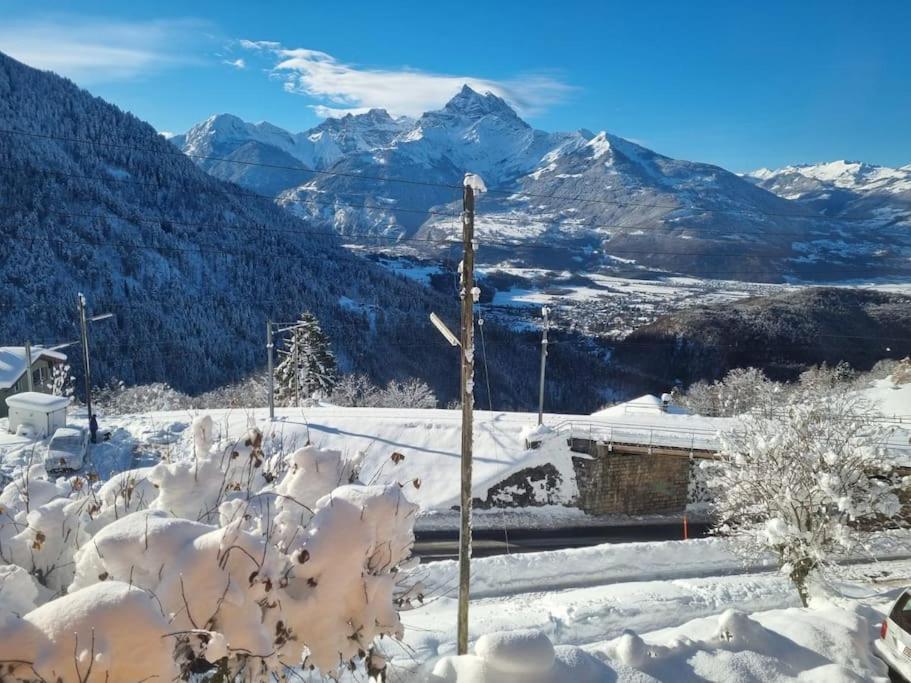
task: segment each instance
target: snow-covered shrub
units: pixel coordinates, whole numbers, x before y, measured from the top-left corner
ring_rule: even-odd
[[[30,611],[36,607],[39,596],[39,589],[38,585],[27,571],[16,565],[0,565],[0,626],[11,617],[17,617]]]
[[[46,388],[52,395],[70,397],[74,395],[75,387],[75,376],[71,374],[71,368],[69,364],[65,363],[59,363],[52,366],[49,378],[45,385]]]
[[[301,541],[300,535],[312,518],[317,504],[326,493],[355,480],[359,461],[344,459],[340,451],[324,450],[311,446],[307,446],[287,455],[284,475],[275,488],[275,518],[277,541],[281,547],[289,550]]]
[[[147,509],[158,496],[159,488],[149,480],[149,475],[154,468],[146,467],[122,471],[115,474],[107,481],[103,483],[94,495],[94,500],[88,511],[93,521],[88,525],[91,533],[132,512]]]
[[[32,465],[24,470],[4,488],[0,496],[0,560],[24,568],[41,584],[55,591],[63,590],[72,578],[72,561],[74,553],[86,536],[81,527],[84,497],[81,493],[75,493],[75,500],[69,497],[74,490],[62,480],[49,481],[43,465]]]
[[[892,369],[891,375],[893,383],[897,386],[902,384],[911,383],[911,357],[907,357],[896,363]]]
[[[154,411],[182,410],[194,407],[194,401],[189,396],[174,389],[166,383],[155,383],[140,385],[128,386],[113,379],[109,384],[95,391],[93,398],[96,408],[103,413],[123,415]]]
[[[404,381],[391,380],[381,392],[378,397],[379,407],[396,408],[436,408],[438,403],[436,396],[430,387],[424,382],[415,378],[411,378]]]
[[[402,381],[392,380],[384,387],[375,386],[367,376],[359,374],[348,374],[340,377],[329,398],[329,402],[339,406],[354,407],[413,408],[437,408],[438,400],[432,389],[424,382],[416,378],[410,378]]]
[[[337,382],[328,398],[329,402],[335,405],[349,407],[374,407],[378,405],[380,389],[365,374],[344,374],[339,377]]]
[[[81,683],[104,683],[148,680],[150,676],[160,680],[174,680],[179,674],[171,649],[161,637],[170,629],[167,617],[153,594],[125,583],[111,581],[77,591],[51,601],[29,612],[20,618],[7,620],[0,628],[0,661],[6,666],[3,681]]]
[[[331,677],[344,668],[380,671],[386,665],[372,645],[379,636],[402,637],[403,627],[398,612],[423,591],[409,574],[416,506],[406,499],[402,485],[365,486],[354,483],[359,461],[313,447],[266,456],[259,431],[252,430],[236,440],[219,440],[213,421],[204,415],[193,422],[192,445],[183,460],[123,473],[102,486],[80,479],[50,481],[40,465],[25,470],[0,493],[0,548],[5,565],[0,565],[0,654],[0,680],[66,682],[188,679],[211,666],[223,680],[284,681],[289,671],[310,666]],[[267,467],[269,458],[281,458],[281,466]],[[6,595],[6,585],[16,589],[16,595]]]
[[[692,384],[687,391],[677,399],[681,406],[699,415],[728,417],[740,415],[752,411],[761,411],[768,415],[774,411],[786,391],[784,386],[768,379],[761,370],[755,368],[733,369],[723,379],[710,384],[703,381]]]
[[[815,570],[829,567],[834,554],[862,548],[856,525],[896,516],[901,506],[882,448],[887,434],[870,405],[843,392],[802,396],[795,394],[772,419],[756,413],[743,417],[740,427],[722,434],[719,460],[703,462],[717,520],[716,531],[735,540],[735,547],[748,559],[772,551],[777,557],[781,568],[792,580],[806,606],[808,598],[807,577]]]
[[[212,522],[219,518],[219,505],[228,499],[246,498],[263,489],[267,483],[263,471],[262,433],[253,428],[240,438],[215,446],[214,424],[208,415],[196,418],[193,424],[193,459],[159,464],[148,472],[146,479],[159,489],[159,494],[151,504],[151,508],[169,512],[175,516],[198,521]]]
[[[191,399],[194,406],[198,408],[238,408],[268,406],[269,390],[268,377],[266,372],[260,371],[252,374],[240,381],[228,384],[196,396]]]
[[[800,374],[799,379],[800,391],[806,394],[817,393],[828,393],[840,386],[849,384],[856,378],[857,374],[848,363],[842,362],[832,366],[825,363],[810,368]]]

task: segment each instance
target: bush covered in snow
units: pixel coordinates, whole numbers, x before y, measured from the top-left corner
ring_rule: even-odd
[[[767,414],[771,413],[787,390],[784,386],[768,379],[762,371],[755,368],[733,369],[721,380],[710,383],[700,381],[690,386],[686,393],[680,396],[677,400],[682,406],[699,415],[728,417],[740,415],[752,411],[761,410]]]
[[[808,599],[807,579],[812,572],[829,567],[834,556],[843,552],[863,550],[857,525],[895,516],[901,508],[897,494],[900,483],[890,476],[891,467],[882,450],[888,433],[869,404],[843,392],[820,393],[814,390],[807,393],[794,392],[772,418],[758,411],[743,417],[738,428],[721,434],[720,460],[703,462],[717,520],[716,532],[734,538],[737,547],[747,558],[755,558],[771,551],[794,583],[805,606]]]
[[[437,408],[438,400],[432,389],[424,382],[415,378],[403,380],[392,380],[384,387],[375,386],[365,375],[349,374],[340,377],[329,398],[329,402],[339,406],[357,407],[407,408],[428,409]]]
[[[63,683],[183,679],[210,669],[224,680],[279,681],[304,667],[332,676],[345,669],[378,672],[385,666],[372,646],[378,637],[403,635],[399,611],[422,591],[409,573],[415,509],[400,485],[366,486],[356,483],[357,461],[310,446],[288,453],[271,453],[257,429],[233,441],[219,441],[212,419],[204,415],[193,423],[193,457],[122,473],[101,485],[77,477],[52,481],[39,464],[25,470],[0,493],[0,657],[3,681],[59,681]]]

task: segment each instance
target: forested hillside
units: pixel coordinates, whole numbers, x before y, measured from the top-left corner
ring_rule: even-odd
[[[882,358],[902,358],[911,354],[911,297],[870,290],[834,288],[810,288],[776,295],[752,297],[734,303],[700,306],[663,316],[651,324],[638,329],[618,345],[614,357],[618,386],[652,391],[665,390],[676,380],[685,385],[700,380],[717,380],[733,368],[753,366],[762,369],[774,380],[792,380],[810,366],[823,363],[832,365],[845,361],[856,369],[867,370]]]
[[[4,249],[0,250],[0,279],[4,284],[0,336],[4,343],[69,341],[76,338],[76,292],[84,291],[93,312],[112,311],[116,318],[91,326],[95,378],[101,381],[115,376],[131,383],[164,379],[188,391],[202,390],[236,378],[264,361],[265,321],[294,319],[302,310],[314,310],[337,345],[342,367],[366,371],[380,379],[396,374],[424,376],[437,386],[444,374],[444,350],[419,321],[425,319],[433,301],[427,293],[355,257],[270,202],[244,195],[238,188],[206,175],[145,123],[53,74],[38,72],[0,54],[0,196]]]
[[[294,320],[304,310],[314,311],[333,342],[341,370],[365,372],[378,382],[412,376],[427,380],[444,401],[456,396],[459,367],[451,349],[427,322],[430,310],[455,320],[458,302],[419,286],[345,250],[324,230],[315,229],[270,202],[207,174],[142,121],[53,74],[37,71],[0,54],[0,229],[5,247],[0,250],[0,280],[3,284],[0,321],[0,344],[68,342],[78,338],[76,293],[85,292],[91,312],[114,312],[115,318],[90,326],[94,378],[98,384],[116,377],[129,383],[164,381],[192,394],[237,379],[265,363],[265,320]],[[515,338],[491,325],[487,333],[494,346],[488,365],[495,404],[508,408],[534,404],[538,350],[533,339]],[[597,404],[597,388],[579,392],[561,390],[571,377],[553,377],[555,396],[567,398],[567,410]],[[597,362],[583,351],[562,353],[579,372],[593,373]],[[70,349],[78,373],[79,347]]]

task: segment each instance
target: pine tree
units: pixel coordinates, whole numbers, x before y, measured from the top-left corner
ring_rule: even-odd
[[[290,333],[286,348],[279,353],[285,357],[276,368],[276,390],[278,402],[285,405],[300,405],[302,401],[312,398],[320,398],[330,394],[336,382],[336,362],[327,337],[323,332],[316,317],[307,311],[301,317]]]

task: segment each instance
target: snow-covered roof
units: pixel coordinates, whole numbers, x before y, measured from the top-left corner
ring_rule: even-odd
[[[26,366],[26,356],[25,347],[19,346],[2,346],[0,350],[0,389],[8,389],[15,385],[25,372]],[[60,352],[34,345],[31,350],[31,359],[32,363],[43,357],[62,362],[67,360],[66,355]]]
[[[619,404],[603,409],[592,414],[592,416],[603,417],[617,417],[632,414],[657,414],[661,413],[680,414],[688,414],[687,411],[677,406],[667,405],[666,410],[663,400],[649,393],[641,396]]]
[[[50,412],[65,408],[69,405],[69,397],[58,396],[37,392],[22,392],[8,397],[5,399],[7,406],[40,410],[46,412]]]

